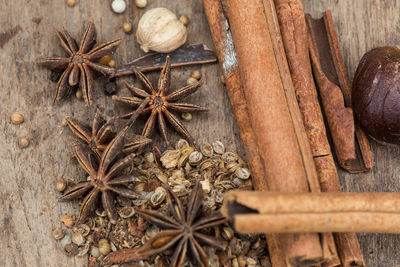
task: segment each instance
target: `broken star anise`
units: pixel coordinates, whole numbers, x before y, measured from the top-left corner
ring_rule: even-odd
[[[106,121],[102,115],[102,114],[98,108],[91,127],[81,123],[77,120],[73,118],[69,117],[66,118],[66,122],[73,133],[79,138],[86,142],[92,151],[96,153],[100,158],[102,153],[111,140],[115,137],[114,126],[115,118],[111,118],[110,120]],[[143,146],[149,144],[152,140],[147,138],[140,135],[134,135],[125,138],[125,143],[123,147],[123,152],[128,153],[132,152],[136,149]]]
[[[99,46],[95,47],[96,41],[96,31],[95,26],[92,20],[90,20],[87,26],[79,47],[76,42],[66,30],[57,31],[57,35],[60,41],[61,45],[68,54],[68,57],[54,57],[43,59],[39,63],[55,71],[63,71],[63,73],[58,81],[56,95],[53,102],[55,102],[65,97],[69,94],[70,88],[79,85],[82,91],[85,102],[90,106],[93,103],[92,94],[94,84],[94,80],[97,74],[110,75],[114,73],[114,69],[98,63],[100,59],[109,54],[114,52],[122,39],[118,39],[100,44]]]
[[[137,106],[141,104],[144,98],[150,97],[150,101],[143,113],[146,114],[150,113],[149,117],[144,127],[142,134],[143,136],[148,137],[153,130],[157,119],[158,121],[159,128],[167,145],[169,145],[167,134],[165,118],[176,130],[179,133],[187,139],[190,143],[194,145],[194,140],[189,133],[176,116],[169,111],[172,110],[182,112],[201,112],[208,111],[208,109],[197,105],[185,103],[173,103],[177,100],[179,100],[195,92],[203,84],[200,82],[188,85],[173,92],[168,94],[169,86],[170,88],[171,73],[170,58],[167,56],[165,65],[160,75],[158,83],[158,90],[155,90],[151,83],[144,74],[137,70],[135,71],[136,75],[141,81],[146,89],[144,90],[140,89],[128,84],[127,85],[128,89],[137,97],[125,97],[113,96],[113,100],[114,100],[133,106]],[[133,113],[128,113],[119,117],[123,118],[129,118]]]
[[[131,164],[135,156],[133,153],[123,157],[121,151],[125,142],[125,135],[137,117],[149,100],[147,98],[142,105],[138,108],[138,112],[132,116],[129,122],[111,141],[106,147],[103,152],[100,159],[88,147],[78,143],[74,143],[74,150],[75,156],[82,167],[90,177],[89,181],[79,183],[67,191],[61,198],[61,200],[70,200],[78,198],[86,194],[81,207],[77,223],[81,223],[94,209],[100,196],[102,205],[107,215],[112,223],[116,223],[118,218],[114,203],[114,194],[118,194],[125,197],[132,198],[140,198],[139,194],[125,186],[128,183],[136,181],[135,175],[122,175],[123,171]]]
[[[170,212],[172,216],[167,216],[157,211],[145,209],[140,209],[136,212],[152,223],[164,229],[152,237],[140,248],[132,248],[119,250],[110,254],[103,260],[102,264],[105,265],[116,263],[120,263],[145,259],[152,255],[158,254],[173,247],[175,251],[171,257],[171,262],[170,266],[175,267],[180,266],[184,260],[189,249],[192,256],[200,266],[208,266],[208,258],[201,244],[203,244],[220,249],[224,249],[223,243],[214,237],[201,233],[201,229],[216,226],[227,221],[220,212],[215,212],[209,215],[204,215],[201,210],[203,199],[203,192],[201,184],[197,183],[188,198],[188,203],[185,211],[183,206],[180,200],[174,193],[170,191],[167,199]]]

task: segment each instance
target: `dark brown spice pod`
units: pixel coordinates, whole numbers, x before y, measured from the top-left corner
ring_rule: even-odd
[[[400,49],[396,47],[379,47],[369,51],[362,57],[354,77],[352,86],[353,106],[356,115],[364,131],[373,138],[378,141],[386,143],[400,144]]]

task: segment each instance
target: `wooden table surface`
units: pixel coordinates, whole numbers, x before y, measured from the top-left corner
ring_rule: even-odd
[[[57,201],[58,194],[55,190],[55,182],[60,178],[80,180],[85,176],[72,158],[72,152],[68,141],[71,136],[69,130],[61,126],[61,120],[66,115],[72,115],[83,121],[89,121],[98,106],[108,115],[122,112],[124,107],[113,103],[110,97],[103,96],[104,79],[97,81],[94,107],[87,108],[84,103],[73,97],[59,104],[52,105],[56,84],[48,80],[50,72],[37,66],[36,60],[42,56],[65,55],[58,43],[54,30],[64,26],[75,38],[80,39],[86,22],[92,17],[96,25],[100,42],[120,37],[124,40],[114,56],[119,66],[142,55],[134,36],[122,33],[121,26],[124,21],[131,21],[135,28],[140,17],[145,11],[155,7],[167,7],[179,15],[186,14],[190,18],[188,42],[202,42],[212,48],[213,44],[200,0],[149,0],[149,5],[143,10],[135,7],[132,0],[128,0],[128,10],[122,15],[113,14],[108,1],[80,0],[74,8],[67,7],[64,0],[0,0],[0,133],[0,266],[87,266],[87,258],[72,258],[66,257],[59,243],[52,239],[51,230],[59,225],[58,219],[61,214],[77,212],[79,202],[61,203]],[[354,74],[358,61],[365,52],[376,46],[399,44],[400,2],[395,0],[355,0],[351,1],[327,0],[304,0],[305,10],[315,17],[320,16],[325,9],[331,9],[335,26],[339,35],[341,49],[350,77]],[[201,69],[205,82],[201,90],[187,98],[188,102],[201,104],[210,108],[210,113],[193,116],[193,120],[185,124],[198,142],[221,140],[228,148],[243,152],[228,99],[220,80],[220,72],[216,63],[208,66],[173,69],[172,89],[182,87],[193,69]],[[370,173],[352,175],[340,170],[343,191],[400,191],[398,176],[400,172],[400,148],[384,146],[371,142],[376,165]],[[359,238],[367,266],[400,266],[400,235],[360,234]],[[16,111],[23,113],[26,122],[17,126],[10,123],[10,115]],[[31,142],[28,148],[21,150],[17,144],[18,137],[28,136]],[[128,91],[121,86],[117,94],[128,95]],[[149,75],[155,83],[158,73]],[[171,135],[172,140],[177,140],[177,135]],[[123,79],[119,79],[117,85],[121,85]]]

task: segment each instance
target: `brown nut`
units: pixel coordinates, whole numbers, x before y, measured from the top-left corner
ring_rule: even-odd
[[[381,142],[388,143],[400,144],[400,89],[399,85],[400,81],[400,49],[393,47],[378,47],[366,53],[361,60],[355,74],[352,86],[352,98],[354,110],[362,128],[369,135],[376,140]]]

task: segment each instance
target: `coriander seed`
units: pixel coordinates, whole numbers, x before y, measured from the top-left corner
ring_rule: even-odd
[[[124,0],[114,0],[111,5],[111,7],[113,11],[114,12],[119,14],[124,12],[126,9],[126,4]]]
[[[115,68],[116,66],[116,61],[113,59],[112,59],[108,62],[108,66],[112,68]]]
[[[81,100],[83,97],[82,91],[81,90],[77,90],[75,94],[77,99]]]
[[[201,72],[198,70],[196,70],[191,73],[191,77],[192,77],[198,80],[201,78]]]
[[[78,0],[67,0],[67,6],[70,7],[74,7],[76,5],[77,1]]]
[[[112,55],[110,54],[107,55],[100,59],[99,63],[103,65],[108,65],[109,61],[112,59]]]
[[[187,26],[189,22],[189,18],[185,15],[182,15],[179,19],[182,23],[183,24],[186,26],[186,24]]]
[[[132,30],[132,24],[128,22],[124,22],[126,23],[123,23],[122,27],[124,32],[126,33],[130,33]]]
[[[100,253],[105,256],[111,252],[111,247],[107,239],[100,239],[98,243],[98,248]]]
[[[18,125],[22,123],[23,121],[24,123],[24,118],[22,114],[18,112],[14,112],[11,116],[11,122],[16,125]]]
[[[30,142],[29,143],[29,139],[25,137],[22,137],[18,139],[18,144],[19,148],[23,149],[24,148],[28,147]]]
[[[182,119],[186,121],[190,121],[192,118],[192,114],[190,113],[182,113],[181,115]]]
[[[135,5],[140,8],[142,8],[146,7],[147,3],[147,0],[135,0]]]
[[[67,186],[67,182],[63,179],[61,179],[57,181],[56,186],[56,190],[60,192],[64,191],[65,190]]]
[[[52,233],[53,236],[55,240],[59,240],[63,238],[65,235],[65,233],[63,229],[61,228],[56,228]]]
[[[189,77],[187,80],[187,85],[191,85],[197,83],[198,81],[198,80],[192,77]]]

